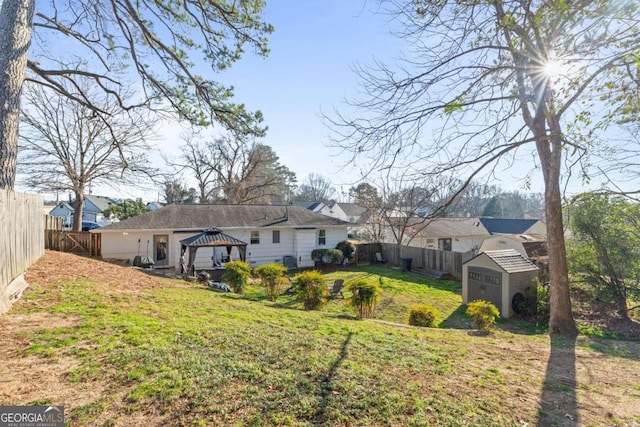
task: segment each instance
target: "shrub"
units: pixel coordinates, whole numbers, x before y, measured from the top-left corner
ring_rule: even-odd
[[[537,282],[537,292],[535,304],[535,313],[536,323],[539,325],[549,325],[550,313],[549,301],[550,299],[550,287],[548,284],[544,285]]]
[[[305,310],[314,310],[326,304],[328,291],[327,287],[320,272],[313,270],[301,273],[295,276],[293,282],[297,299],[302,303]]]
[[[283,264],[270,263],[254,268],[254,274],[260,277],[262,284],[265,288],[266,296],[269,301],[275,301],[280,293],[280,286],[282,282],[283,276],[287,269]]]
[[[334,264],[341,264],[344,258],[343,253],[341,250],[337,249],[327,249],[326,252],[326,257],[329,263]]]
[[[320,264],[324,263],[324,260],[326,256],[327,249],[314,249],[313,251],[312,249],[311,257],[316,263],[320,263]]]
[[[496,320],[500,315],[499,311],[493,303],[482,300],[477,300],[468,304],[466,314],[472,317],[477,328],[483,330],[488,330],[495,324]]]
[[[346,302],[348,306],[352,307],[360,318],[369,318],[373,317],[377,302],[380,298],[381,287],[377,283],[364,280],[361,279],[350,283],[346,286],[346,290],[352,293],[351,298],[347,299]]]
[[[223,281],[229,284],[234,293],[242,294],[247,283],[251,275],[251,268],[245,261],[232,261],[225,264],[225,271],[222,277]]]
[[[347,240],[345,240],[340,242],[336,245],[336,249],[340,250],[345,258],[350,260],[354,255],[356,249],[355,245]]]
[[[424,304],[420,304],[416,305],[413,305],[410,310],[409,320],[409,324],[414,326],[427,327],[433,328],[438,326],[439,311],[431,306]]]
[[[335,249],[314,249],[311,254],[311,258],[317,263],[322,264],[338,264],[342,263],[343,257],[342,251]]]

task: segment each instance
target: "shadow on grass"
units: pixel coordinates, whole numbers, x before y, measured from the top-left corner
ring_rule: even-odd
[[[451,313],[444,321],[440,323],[439,327],[446,329],[467,329],[474,328],[470,317],[465,313],[466,309],[466,304],[461,304],[458,308]]]
[[[461,284],[458,282],[450,280],[440,280],[427,278],[414,273],[405,272],[400,269],[396,269],[382,265],[371,265],[369,266],[362,266],[358,268],[363,272],[369,273],[369,275],[376,275],[381,277],[429,286],[435,289],[447,291],[459,294],[461,293]]]
[[[318,407],[314,415],[314,425],[326,425],[329,421],[326,415],[326,411],[334,391],[333,382],[337,372],[340,366],[347,357],[349,344],[354,333],[349,331],[342,345],[340,352],[331,365],[327,373],[320,384],[320,391],[318,399]]]
[[[578,414],[576,391],[576,362],[575,349],[577,336],[568,337],[551,335],[550,352],[540,402],[539,414],[537,426],[576,426],[580,425]]]

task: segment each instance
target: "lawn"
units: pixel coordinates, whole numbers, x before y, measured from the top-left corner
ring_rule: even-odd
[[[263,299],[259,287],[250,287],[244,296],[214,292],[196,284],[152,277],[134,270],[70,256],[47,253],[59,271],[68,262],[70,274],[33,275],[31,288],[9,314],[0,317],[1,359],[7,361],[0,366],[0,404],[65,404],[68,426],[199,425],[417,426],[630,425],[640,423],[640,368],[638,343],[598,339],[581,336],[574,340],[551,339],[544,334],[520,335],[500,330],[484,336],[464,327],[471,324],[461,309],[459,285],[454,282],[433,282],[382,266],[327,273],[327,283],[341,277],[347,281],[365,276],[382,281],[383,293],[376,320],[356,320],[340,298],[332,301],[323,311],[306,312],[288,297],[271,303]],[[442,313],[443,328],[427,329],[406,326],[408,307],[417,302],[431,304]],[[92,273],[104,269],[109,276]]]

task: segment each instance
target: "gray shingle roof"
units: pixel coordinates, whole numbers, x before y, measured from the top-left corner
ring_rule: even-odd
[[[310,211],[301,207],[288,205],[233,205],[182,204],[166,206],[154,211],[148,212],[101,228],[101,232],[132,230],[153,230],[158,229],[167,230],[202,230],[210,228],[249,228],[272,227],[312,227],[348,225],[347,222]]]
[[[486,251],[479,255],[484,254],[492,260],[505,271],[508,273],[512,273],[530,271],[538,270],[538,267],[530,261],[523,257],[520,253],[513,249],[508,249],[506,250]]]
[[[354,203],[347,203],[339,202],[338,204],[339,206],[347,216],[359,216],[363,214],[366,210],[367,209]]]
[[[483,216],[480,220],[489,233],[493,234],[497,233],[502,234],[520,234],[524,233],[537,223],[540,220],[534,219],[514,219],[492,218],[484,218]]]
[[[444,238],[460,236],[488,236],[489,233],[478,218],[437,218],[432,220],[426,219],[417,219],[410,222],[410,225],[419,231],[417,235],[434,238]]]

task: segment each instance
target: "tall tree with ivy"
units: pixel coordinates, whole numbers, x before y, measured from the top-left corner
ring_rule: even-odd
[[[590,285],[594,294],[599,300],[611,303],[623,319],[629,320],[629,301],[640,301],[640,206],[621,197],[611,197],[604,195],[585,194],[575,200],[570,209],[570,226],[572,237],[569,247],[569,264],[575,280]]]
[[[551,289],[550,308],[550,333],[571,335],[578,333],[571,309],[562,210],[562,184],[572,175],[588,176],[589,156],[595,156],[606,143],[603,130],[616,126],[623,115],[629,120],[636,120],[640,47],[639,5],[637,1],[566,0],[389,0],[382,3],[400,18],[399,34],[410,43],[412,50],[405,63],[394,66],[378,62],[375,67],[359,69],[364,93],[328,119],[334,131],[333,144],[344,153],[350,153],[352,161],[368,160],[374,170],[395,168],[412,169],[417,176],[451,173],[464,179],[457,196],[474,179],[492,180],[496,173],[512,166],[516,160],[530,159],[530,170],[518,170],[525,186],[532,184],[534,175],[541,175],[544,185]]]
[[[104,1],[66,0],[4,0],[0,5],[0,138],[0,188],[13,188],[15,183],[20,95],[24,83],[48,88],[91,110],[95,118],[108,124],[109,113],[94,103],[89,95],[80,90],[82,81],[88,81],[91,87],[100,89],[125,111],[143,107],[202,125],[217,123],[237,134],[263,134],[260,112],[248,112],[243,105],[233,102],[233,89],[217,82],[209,77],[233,65],[248,47],[264,57],[268,54],[266,37],[274,28],[261,20],[265,0],[187,0],[180,2],[164,0],[108,0]],[[140,89],[134,101],[121,98],[119,88],[132,83]]]

